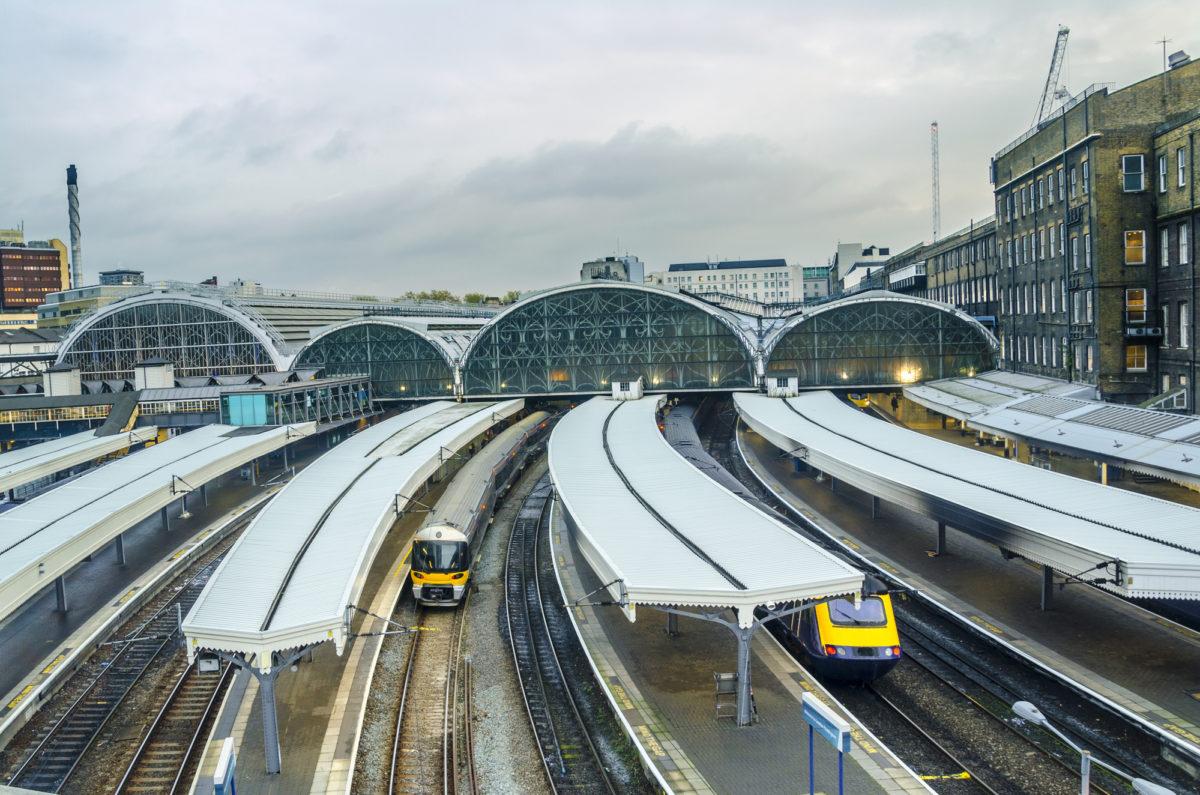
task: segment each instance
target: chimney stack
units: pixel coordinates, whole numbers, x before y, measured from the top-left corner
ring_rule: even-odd
[[[67,170],[67,179],[71,256],[71,282],[70,287],[75,288],[82,286],[83,281],[78,190],[76,165],[70,164]]]

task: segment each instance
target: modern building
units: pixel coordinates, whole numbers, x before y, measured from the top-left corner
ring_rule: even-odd
[[[4,314],[0,316],[0,322],[8,321],[32,327],[36,324],[36,310],[48,294],[66,289],[69,277],[65,244],[58,240],[15,242],[0,242],[0,309]]]
[[[799,266],[789,265],[784,258],[772,259],[681,263],[671,264],[666,271],[650,274],[649,283],[687,291],[697,295],[726,295],[768,304],[799,302],[803,299],[803,275]]]
[[[640,284],[645,281],[645,272],[644,265],[638,257],[629,255],[609,256],[583,263],[580,274],[580,281],[587,281],[599,279],[630,282]]]
[[[865,279],[883,268],[890,256],[890,248],[872,245],[865,247],[860,243],[843,243],[839,242],[831,266],[834,292],[847,293],[866,288]]]
[[[140,292],[140,285],[102,284],[68,289],[48,294],[43,304],[37,307],[36,324],[39,329],[52,328],[65,328],[94,310],[118,300]]]
[[[116,269],[112,270],[99,272],[99,285],[140,285],[144,284],[144,271],[125,269]]]
[[[1133,329],[1135,320],[1143,328],[1160,328],[1156,392],[1163,398],[1160,402],[1164,408],[1186,408],[1195,413],[1200,405],[1200,391],[1197,387],[1197,284],[1198,270],[1195,241],[1200,230],[1200,199],[1196,183],[1197,149],[1200,144],[1200,103],[1194,103],[1191,115],[1179,121],[1166,123],[1155,131],[1151,161],[1151,188],[1155,196],[1156,214],[1153,237],[1158,252],[1153,262],[1155,303],[1140,312],[1133,306],[1129,326]]]
[[[997,224],[996,244],[1000,263],[997,282],[1000,304],[998,329],[1005,366],[1018,371],[1095,384],[1104,398],[1120,402],[1142,402],[1158,394],[1162,383],[1155,378],[1164,326],[1155,310],[1156,264],[1161,258],[1160,219],[1185,216],[1182,194],[1159,190],[1158,141],[1167,153],[1168,182],[1177,178],[1166,149],[1179,143],[1170,133],[1195,115],[1200,99],[1200,63],[1186,63],[1116,91],[1103,84],[1089,87],[996,154],[991,165]],[[1175,199],[1165,217],[1157,210],[1160,196]],[[1169,310],[1177,320],[1181,298],[1175,289]],[[1177,358],[1168,368],[1177,374]]]

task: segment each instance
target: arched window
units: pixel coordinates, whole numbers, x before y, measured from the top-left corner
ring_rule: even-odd
[[[327,376],[368,374],[372,381],[372,394],[375,399],[394,399],[453,396],[454,378],[452,367],[434,343],[414,331],[397,324],[382,322],[355,322],[331,330],[318,337],[298,354],[294,366],[298,369],[309,367],[324,369]]]
[[[749,349],[720,310],[664,292],[632,286],[621,287],[581,285],[526,299],[485,326],[472,343],[463,366],[465,394],[523,394],[607,392],[613,379],[642,376],[647,390],[746,388],[753,386],[753,362]]]

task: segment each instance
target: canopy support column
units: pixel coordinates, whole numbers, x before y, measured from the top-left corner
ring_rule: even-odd
[[[288,669],[303,656],[311,652],[313,645],[307,645],[287,655],[276,652],[271,653],[272,664],[265,672],[247,661],[242,653],[233,654],[219,651],[213,652],[220,658],[247,671],[258,680],[264,743],[264,752],[266,771],[269,776],[281,773],[281,748],[278,728],[275,693],[275,681],[279,674]]]
[[[126,565],[126,557],[123,533],[118,533],[115,539],[115,547],[117,562],[118,565]]]
[[[738,648],[737,659],[738,690],[737,695],[737,723],[738,727],[750,725],[753,721],[750,652],[750,645],[753,633],[757,627],[753,625],[749,627],[730,627],[734,632],[737,639]]]
[[[161,519],[163,530],[170,531],[170,520],[168,514],[167,507],[165,506],[160,511],[161,515]]]
[[[880,511],[880,501],[878,496],[871,495],[870,500],[871,516],[872,520],[878,518]]]
[[[206,508],[208,506],[207,487],[207,483],[202,483],[200,487],[200,491],[203,504]]]
[[[67,612],[69,608],[65,580],[65,576],[60,576],[55,579],[56,607],[57,611],[63,613]]]
[[[946,523],[943,521],[938,521],[937,526],[937,537],[935,551],[935,556],[940,556],[946,552]]]
[[[1044,611],[1050,609],[1052,604],[1053,592],[1053,570],[1048,566],[1042,565],[1042,579],[1040,609]]]

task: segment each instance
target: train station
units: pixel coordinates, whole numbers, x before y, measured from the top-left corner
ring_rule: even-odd
[[[302,323],[286,300],[250,304],[165,290],[110,303],[68,334],[41,386],[17,395],[0,472],[4,492],[0,637],[25,649],[4,677],[8,700],[0,717],[8,784],[31,791],[210,792],[234,771],[241,792],[593,791],[702,792],[783,789],[810,778],[821,791],[924,792],[968,785],[998,792],[1031,774],[1055,786],[1072,781],[1069,751],[1046,730],[1012,717],[1017,701],[1053,706],[1069,737],[1121,771],[1176,791],[1200,769],[1200,701],[1190,674],[1200,643],[1200,554],[1195,421],[1179,414],[1102,402],[1087,385],[996,370],[998,341],[976,320],[943,303],[871,291],[768,320],[662,288],[594,281],[534,293],[498,313],[376,314],[380,306],[331,306]],[[116,332],[154,341],[127,357],[97,354]],[[174,337],[170,325],[192,315],[221,345]],[[100,754],[120,737],[135,738],[116,759]],[[1136,661],[1104,650],[1138,647]]]

